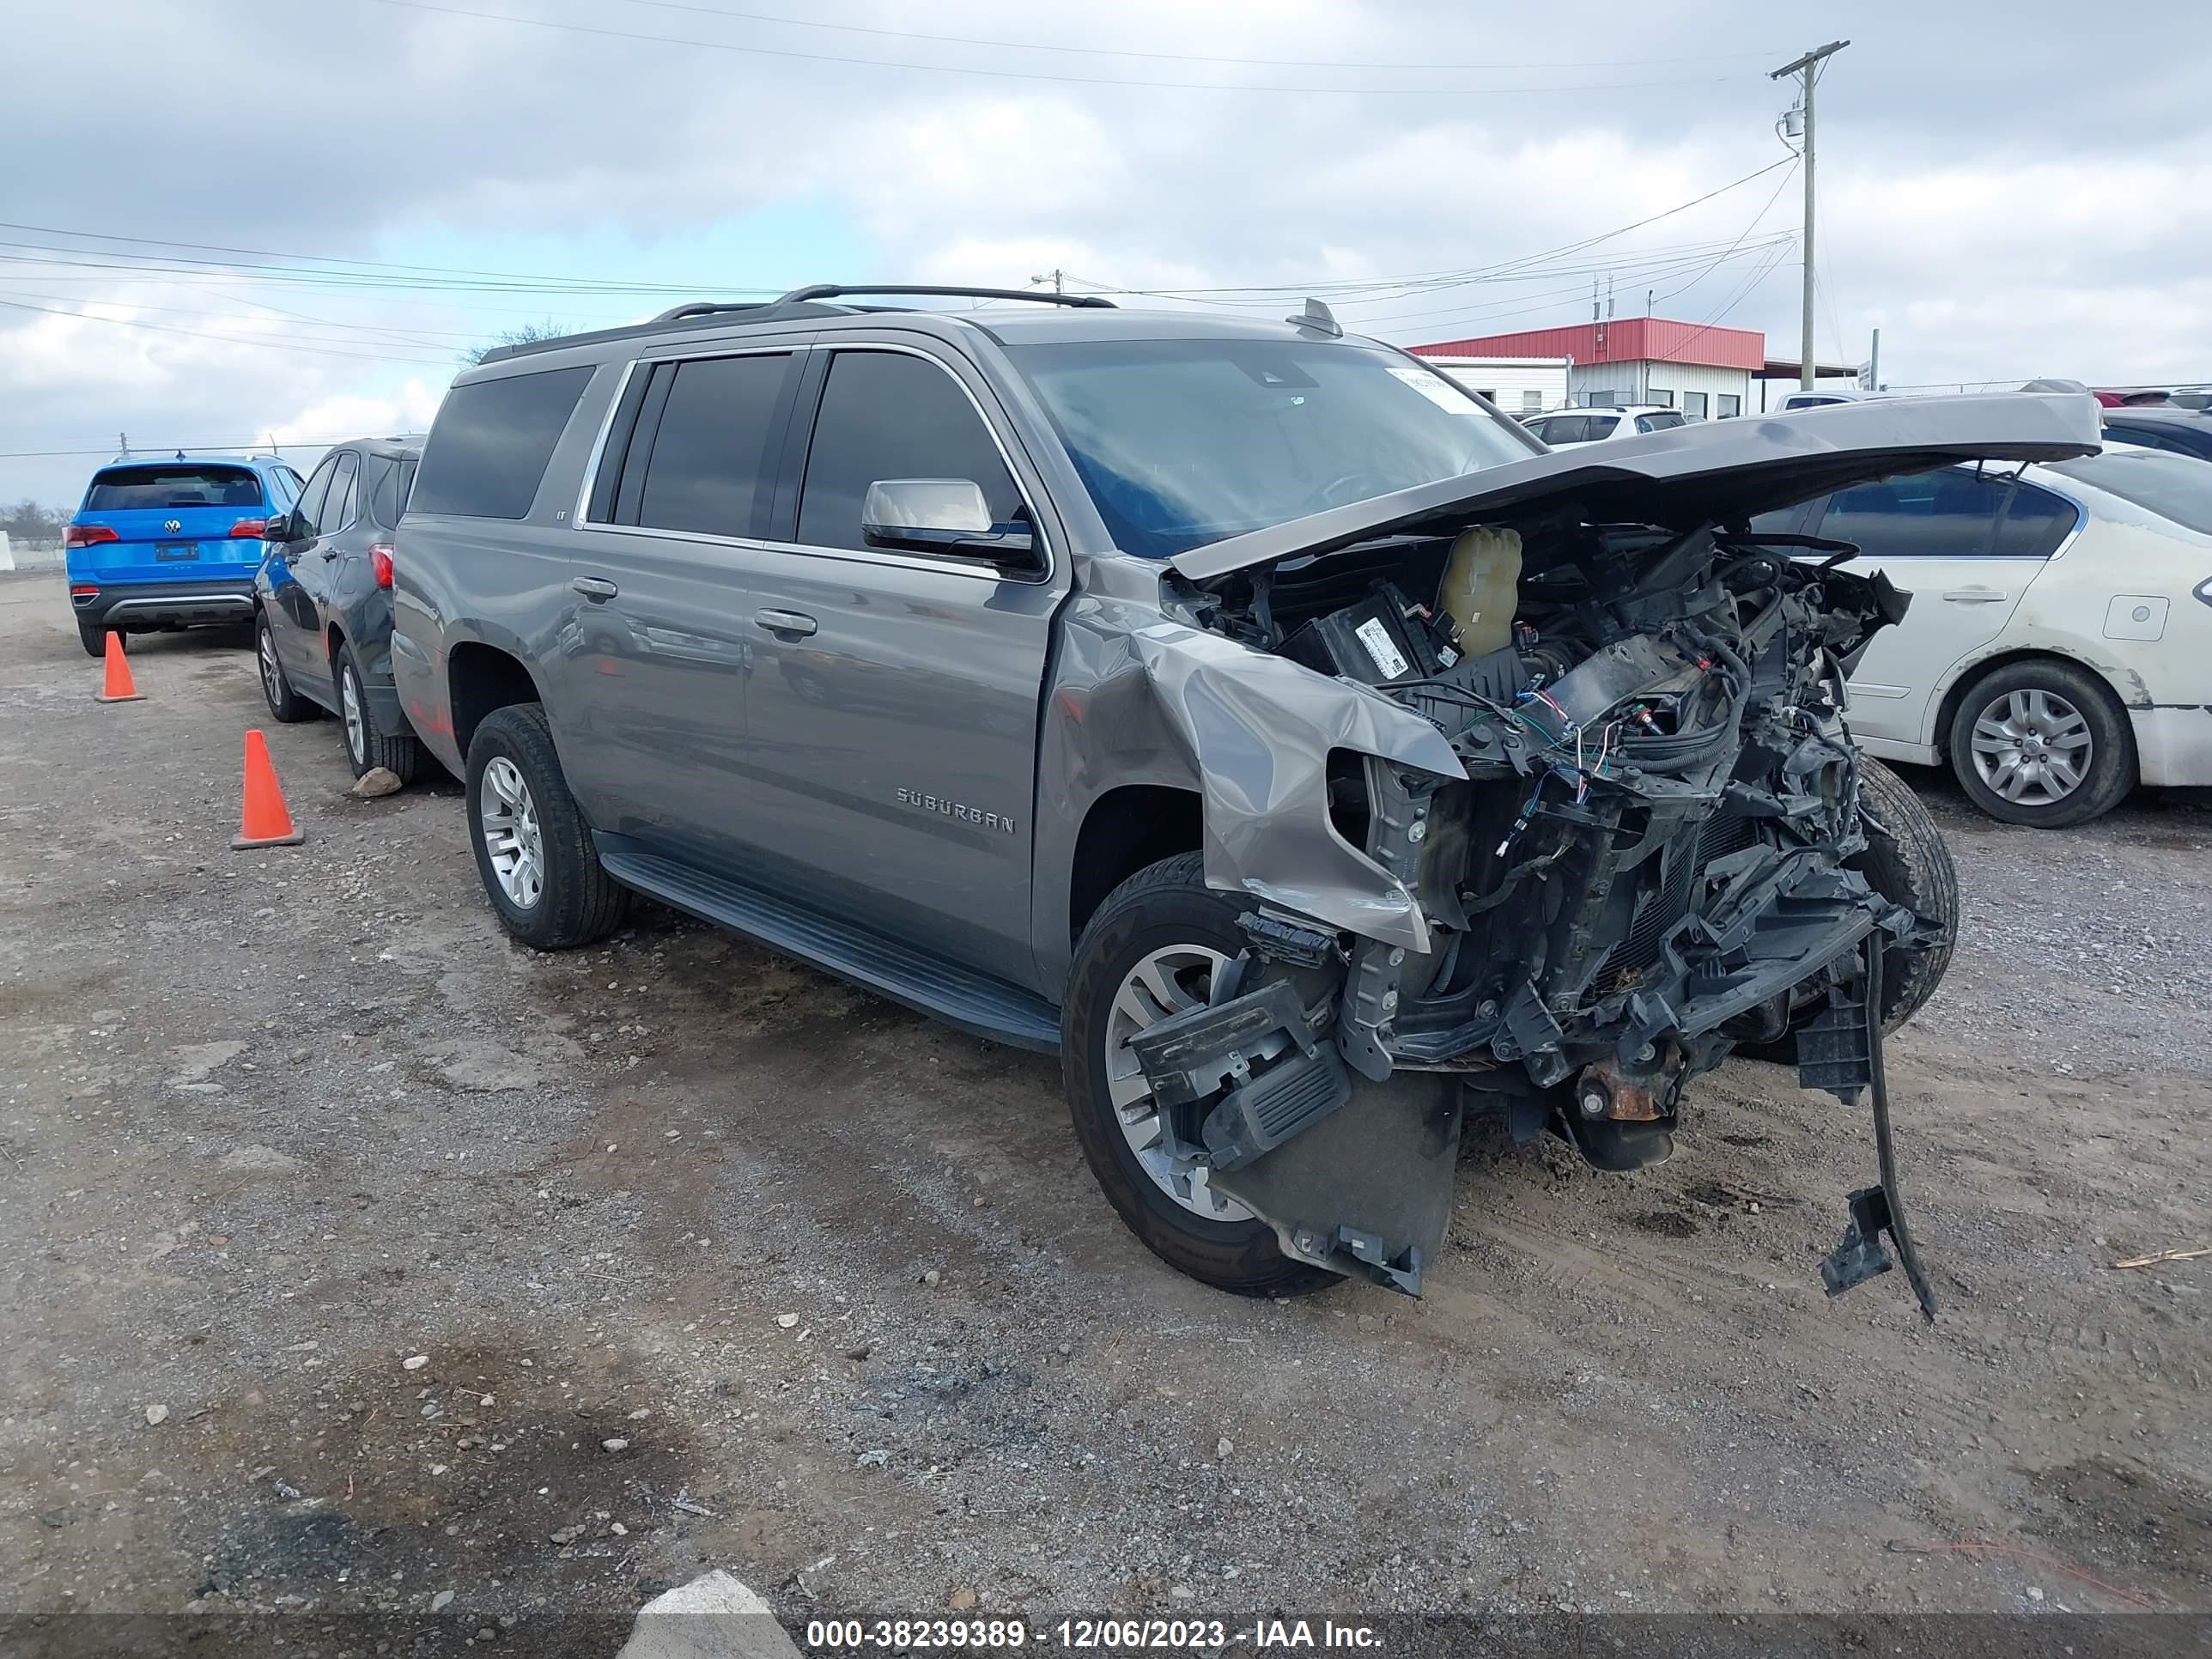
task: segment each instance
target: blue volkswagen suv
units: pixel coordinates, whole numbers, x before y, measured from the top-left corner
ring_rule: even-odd
[[[187,455],[182,450],[165,460],[125,456],[98,470],[64,535],[68,585],[84,649],[93,656],[102,654],[105,631],[137,632],[207,624],[250,625],[254,615],[254,578],[266,552],[264,534],[269,519],[289,510],[298,500],[302,481],[290,466],[276,457],[255,455]]]

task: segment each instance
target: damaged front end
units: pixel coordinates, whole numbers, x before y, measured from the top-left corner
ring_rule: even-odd
[[[1837,567],[1850,550],[1705,525],[1680,532],[1552,514],[1443,535],[1396,534],[1345,551],[1245,568],[1187,592],[1196,629],[1164,628],[1136,642],[1148,673],[1203,762],[1209,882],[1261,900],[1242,924],[1249,945],[1199,1006],[1149,1029],[1135,1045],[1155,1097],[1192,1127],[1181,1150],[1212,1187],[1271,1223],[1286,1255],[1415,1294],[1443,1234],[1462,1117],[1498,1112],[1518,1139],[1552,1130],[1601,1169],[1629,1171],[1669,1155],[1686,1085],[1743,1042],[1775,1043],[1798,1031],[1806,1083],[1852,1101],[1869,1090],[1881,1116],[1880,961],[1939,926],[1875,890],[1850,863],[1865,848],[1856,752],[1840,723],[1840,681],[1873,631],[1903,617],[1908,596]],[[1838,1290],[1889,1265],[1875,1233],[1889,1230],[1923,1290],[1898,1213],[1883,1116],[1883,1182],[1852,1200],[1853,1233],[1830,1267]]]

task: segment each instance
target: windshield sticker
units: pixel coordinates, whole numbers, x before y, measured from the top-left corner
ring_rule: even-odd
[[[1409,365],[1394,364],[1389,366],[1389,373],[1418,392],[1437,407],[1456,414],[1480,413],[1476,405],[1454,386],[1432,372]]]

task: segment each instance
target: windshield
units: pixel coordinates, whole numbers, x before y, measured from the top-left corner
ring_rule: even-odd
[[[2212,535],[2212,463],[2194,458],[2154,451],[2107,450],[2100,454],[2048,465],[2048,470],[2101,489],[2199,533]]]
[[[1347,342],[1197,339],[1133,342],[1121,340],[1010,347],[1009,354],[1038,393],[1118,547],[1155,559],[1340,506],[1499,465],[1538,453],[1522,434],[1439,375],[1394,352]]]

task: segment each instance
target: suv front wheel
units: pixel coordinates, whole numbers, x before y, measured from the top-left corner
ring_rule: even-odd
[[[544,951],[572,949],[594,942],[618,927],[627,906],[628,891],[612,880],[600,865],[587,828],[564,779],[541,704],[505,706],[484,718],[471,738],[465,766],[467,818],[476,860],[488,897],[508,933],[526,945]]]
[[[1135,1033],[1169,1015],[1206,1001],[1213,974],[1248,947],[1236,919],[1249,904],[1205,886],[1200,856],[1193,853],[1154,864],[1123,882],[1103,902],[1080,936],[1062,1018],[1063,1073],[1075,1133],[1087,1161],[1109,1201],[1141,1242],[1170,1265],[1210,1285],[1244,1295],[1294,1295],[1328,1285],[1337,1275],[1283,1255],[1273,1228],[1205,1182],[1205,1170],[1174,1156],[1175,1143],[1195,1144],[1204,1105],[1181,1109],[1182,1121],[1157,1107],[1129,1040]]]

